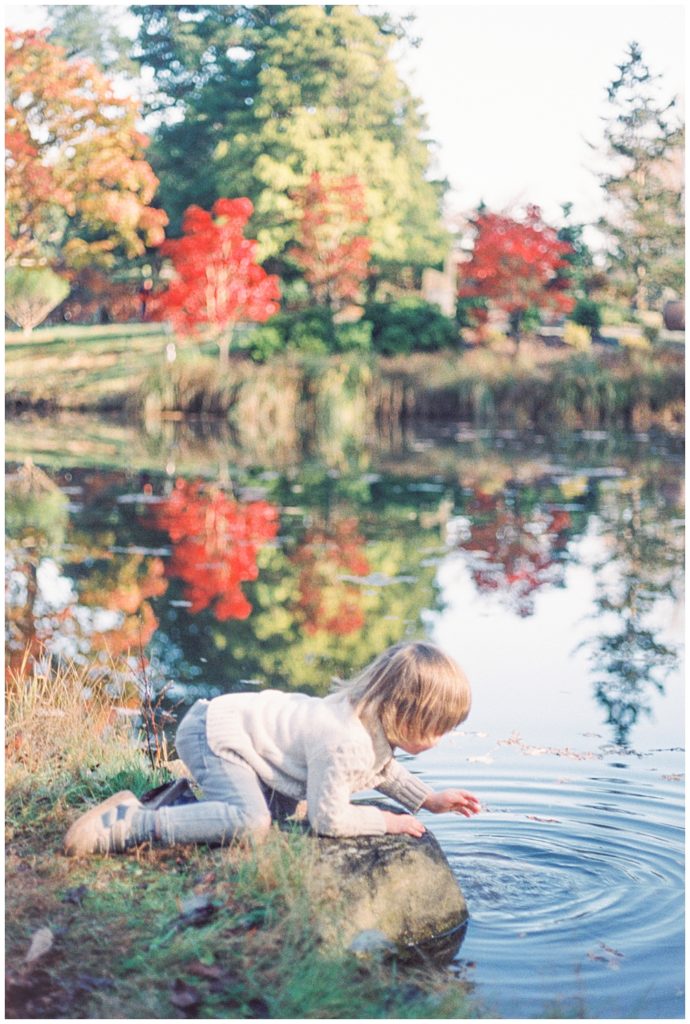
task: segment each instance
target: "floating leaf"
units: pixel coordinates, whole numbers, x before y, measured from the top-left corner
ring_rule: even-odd
[[[37,930],[32,937],[29,949],[25,957],[25,963],[32,963],[39,959],[48,953],[53,946],[54,938],[53,932],[49,928],[45,927]]]

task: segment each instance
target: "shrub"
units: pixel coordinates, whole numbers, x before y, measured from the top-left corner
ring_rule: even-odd
[[[660,336],[660,327],[655,324],[645,324],[643,327],[643,333],[645,338],[652,347],[658,343]]]
[[[316,355],[325,355],[338,349],[336,331],[330,310],[324,307],[312,307],[303,311],[275,314],[268,323],[247,334],[241,346],[256,362],[264,362],[280,351],[287,350]]]
[[[285,348],[285,338],[279,327],[272,323],[259,326],[238,340],[238,347],[246,352],[255,361],[261,363],[266,362]]]
[[[376,302],[367,305],[364,318],[372,324],[372,346],[375,351],[385,355],[407,354],[416,351],[434,351],[455,346],[458,342],[457,328],[453,321],[442,313],[437,306],[417,297],[408,297],[392,302]]]
[[[481,297],[468,297],[462,296],[457,299],[456,306],[456,322],[459,328],[474,328],[480,325],[486,321],[488,314],[488,301]]]
[[[508,336],[503,332],[496,328],[487,328],[484,333],[482,339],[485,345],[490,348],[495,347],[503,347],[508,341]]]
[[[371,349],[373,324],[366,320],[361,320],[357,322],[339,324],[335,326],[336,347],[339,352],[353,351],[366,352]]]
[[[590,329],[592,335],[598,335],[602,324],[602,314],[600,305],[592,299],[584,298],[577,301],[572,313],[571,318],[574,323]]]
[[[8,316],[28,334],[34,327],[38,326],[54,308],[62,302],[69,293],[70,287],[68,282],[48,268],[32,268],[12,267],[5,272],[5,307]]]
[[[628,333],[622,335],[619,339],[620,346],[628,350],[648,350],[651,348],[651,344],[648,338],[637,334]]]
[[[591,346],[591,333],[589,328],[572,321],[567,321],[564,328],[563,339],[565,343],[578,351],[587,351]]]

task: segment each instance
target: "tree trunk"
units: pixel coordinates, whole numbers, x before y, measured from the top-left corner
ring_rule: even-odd
[[[521,337],[523,310],[515,310],[509,314],[509,321],[510,327],[509,332],[515,344],[514,357],[518,354]]]
[[[234,324],[229,327],[227,336],[221,335],[218,342],[219,346],[219,362],[221,374],[225,375],[229,369],[229,356],[233,338],[234,330]]]

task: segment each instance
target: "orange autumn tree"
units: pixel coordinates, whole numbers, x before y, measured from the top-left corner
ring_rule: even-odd
[[[275,275],[268,275],[256,261],[256,241],[244,238],[244,229],[253,211],[253,205],[248,198],[219,198],[209,212],[197,206],[190,206],[185,213],[182,226],[184,234],[182,238],[164,241],[160,251],[171,259],[176,274],[167,290],[157,297],[153,314],[159,319],[169,319],[176,329],[193,333],[202,327],[210,328],[219,344],[221,368],[227,369],[234,328],[241,321],[263,322],[278,311],[280,295],[279,282]]]
[[[471,260],[461,266],[459,297],[487,299],[508,314],[512,336],[519,345],[526,313],[531,309],[568,312],[574,307],[574,298],[567,293],[570,281],[564,272],[570,267],[565,257],[572,251],[572,247],[559,239],[556,230],[543,222],[539,206],[529,205],[523,221],[481,209],[474,220],[475,239]]]
[[[166,575],[183,580],[185,599],[189,601],[192,615],[211,607],[216,620],[246,619],[253,609],[241,588],[242,583],[258,578],[257,555],[262,546],[276,536],[279,524],[276,506],[262,500],[241,504],[217,488],[205,488],[200,484],[179,479],[172,494],[151,510],[147,524],[166,531],[173,545],[173,553],[166,567]]]
[[[6,260],[11,265],[48,265],[63,269],[94,265],[111,266],[119,253],[130,259],[161,241],[168,215],[150,205],[159,182],[143,155],[147,139],[137,130],[138,102],[117,95],[112,84],[89,59],[67,59],[63,49],[46,41],[47,31],[6,32]]]
[[[315,304],[338,310],[347,302],[356,300],[367,274],[370,252],[370,240],[362,231],[368,220],[364,187],[355,175],[326,181],[318,172],[314,172],[305,186],[294,193],[292,197],[300,212],[297,244],[290,250],[289,255],[301,269]]]

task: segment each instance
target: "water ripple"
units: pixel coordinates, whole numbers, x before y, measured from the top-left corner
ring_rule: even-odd
[[[581,998],[587,1016],[611,1016],[611,1007],[618,1007],[618,1016],[682,1017],[683,897],[683,842],[681,789],[641,770],[591,774],[591,765],[557,781],[542,770],[527,776],[516,763],[514,772],[482,773],[482,793],[488,805],[484,813],[462,828],[446,823],[436,830],[465,894],[470,911],[470,925],[458,964],[480,965],[473,980],[489,1002],[497,999],[503,1016],[543,1014],[549,993],[563,1012],[576,1012],[571,1000]]]

